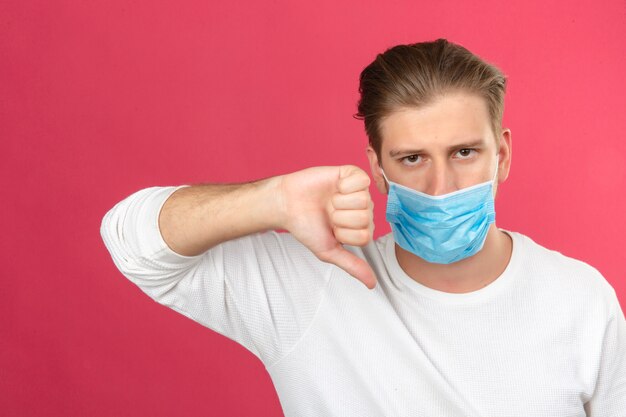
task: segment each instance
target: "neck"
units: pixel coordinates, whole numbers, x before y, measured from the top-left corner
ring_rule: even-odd
[[[417,282],[432,289],[452,293],[463,293],[475,291],[488,285],[501,275],[510,261],[512,249],[512,241],[509,235],[497,229],[494,222],[490,227],[482,250],[472,256],[451,264],[442,264],[430,263],[395,244],[395,252],[399,264],[406,274]]]

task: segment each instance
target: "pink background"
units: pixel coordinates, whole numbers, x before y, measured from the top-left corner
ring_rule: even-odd
[[[3,268],[0,295],[0,409],[5,416],[173,416],[282,416],[278,398],[263,365],[241,346],[150,300],[116,270],[98,234],[102,216],[117,202],[138,189],[154,185],[251,180],[318,165],[356,164],[367,170],[363,125],[351,117],[356,111],[358,74],[378,53],[395,44],[445,38],[461,44],[500,67],[509,78],[504,125],[513,131],[513,163],[510,178],[500,189],[497,205],[498,226],[527,234],[542,245],[587,262],[599,269],[618,292],[622,305],[626,306],[624,267],[626,148],[626,82],[626,6],[623,0],[534,2],[399,1],[381,2],[345,1],[151,1],[13,1],[0,2],[0,117],[2,204],[0,252]],[[384,198],[372,187],[376,208],[377,237],[390,231],[384,219]]]

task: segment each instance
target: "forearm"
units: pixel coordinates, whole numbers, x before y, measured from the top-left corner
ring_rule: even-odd
[[[163,239],[172,250],[182,255],[191,256],[200,254],[222,242],[261,231],[283,228],[283,213],[280,189],[280,177],[272,177],[267,179],[241,184],[220,184],[196,185],[179,189],[166,200],[159,215],[159,226]]]

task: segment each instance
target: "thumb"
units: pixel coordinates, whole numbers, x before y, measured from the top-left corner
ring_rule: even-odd
[[[377,281],[375,274],[370,265],[364,260],[345,249],[339,242],[336,247],[327,251],[324,255],[322,260],[334,264],[348,273],[360,281],[369,289],[375,288]]]

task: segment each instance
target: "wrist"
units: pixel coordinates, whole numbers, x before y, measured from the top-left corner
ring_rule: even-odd
[[[265,228],[269,230],[274,230],[279,229],[286,230],[287,219],[285,199],[283,191],[282,182],[283,176],[281,175],[262,180],[262,185],[263,199],[266,204],[262,205],[266,208],[267,212],[262,214],[262,218],[266,219],[266,223]]]

